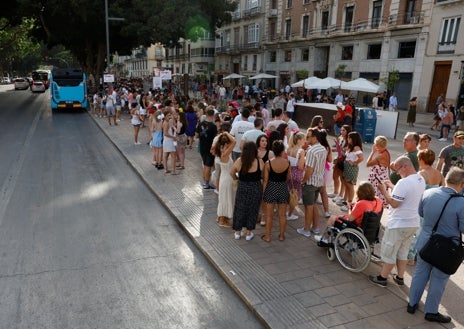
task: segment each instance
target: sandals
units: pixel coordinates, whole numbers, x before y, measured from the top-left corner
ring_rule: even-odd
[[[263,241],[268,243],[271,242],[271,239],[266,239],[266,235],[262,235],[261,237],[261,241],[262,239]]]

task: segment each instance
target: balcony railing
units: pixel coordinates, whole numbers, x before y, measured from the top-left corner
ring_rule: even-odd
[[[258,42],[247,42],[249,43],[244,43],[236,45],[234,45],[220,46],[215,48],[215,53],[218,54],[231,53],[235,52],[246,51],[252,49],[259,49],[262,43]]]
[[[439,44],[438,42],[438,47],[437,52],[440,53],[454,53],[455,51],[456,46],[456,42],[440,42]]]
[[[253,7],[255,8],[248,9],[243,11],[243,15],[244,17],[248,17],[257,15],[261,14],[261,7]]]

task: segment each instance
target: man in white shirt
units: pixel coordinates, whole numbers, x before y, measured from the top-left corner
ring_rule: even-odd
[[[335,104],[340,103],[338,102],[344,103],[344,98],[342,90],[339,90],[337,95],[335,96],[334,103]]]
[[[398,111],[397,110],[398,102],[397,100],[396,93],[394,92],[392,92],[392,94],[389,99],[389,111],[392,112]]]
[[[379,108],[378,101],[378,96],[379,94],[378,93],[373,97],[372,102],[372,108],[376,110],[380,109]]]
[[[288,97],[288,99],[286,107],[286,111],[290,116],[291,119],[293,119],[295,108],[294,109],[295,103],[294,93],[290,93]]]
[[[234,122],[232,126],[230,133],[236,139],[236,144],[233,150],[232,155],[234,161],[240,157],[241,153],[241,140],[243,135],[248,131],[254,129],[254,124],[248,121],[248,118],[250,114],[250,110],[247,108],[243,108],[241,113],[242,117],[242,121]]]
[[[299,129],[298,124],[291,118],[291,114],[287,111],[285,111],[282,118],[284,122],[286,122],[291,132],[292,131],[298,131]]]
[[[254,125],[254,129],[246,131],[243,135],[241,139],[241,143],[240,148],[242,151],[244,143],[247,141],[257,142],[258,137],[264,134],[263,129],[263,119],[259,118],[256,118],[253,123]]]
[[[394,165],[396,171],[402,178],[394,185],[388,180],[378,184],[379,191],[383,194],[388,204],[390,205],[387,224],[381,245],[381,258],[383,262],[381,273],[377,276],[369,276],[370,281],[382,287],[387,287],[387,279],[396,264],[397,269],[397,273],[392,279],[399,285],[404,285],[404,275],[408,261],[407,256],[414,236],[419,226],[420,219],[418,211],[418,207],[423,193],[425,189],[425,181],[423,177],[417,173],[410,159],[406,156],[401,156],[395,160]],[[391,196],[386,188],[392,189]]]

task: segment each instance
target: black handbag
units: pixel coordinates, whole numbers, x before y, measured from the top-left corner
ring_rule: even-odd
[[[454,194],[447,200],[441,211],[439,218],[433,228],[431,236],[429,240],[420,251],[419,254],[422,259],[446,274],[451,275],[455,273],[464,259],[464,248],[460,231],[459,233],[459,237],[447,237],[435,233],[445,208],[449,201],[454,197],[462,197],[462,195]]]

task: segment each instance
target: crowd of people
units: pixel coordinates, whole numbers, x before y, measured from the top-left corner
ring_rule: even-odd
[[[327,218],[327,226],[335,226],[349,223],[359,227],[364,211],[382,212],[388,208],[388,218],[381,244],[382,269],[377,276],[369,276],[369,280],[382,287],[387,286],[388,277],[396,266],[393,282],[404,286],[404,273],[408,264],[417,266],[411,287],[410,300],[407,311],[414,314],[427,280],[434,289],[429,291],[425,308],[427,321],[450,322],[450,318],[437,312],[438,307],[448,276],[432,268],[421,259],[417,251],[431,233],[430,224],[438,206],[433,207],[430,200],[437,195],[440,200],[451,193],[461,193],[464,186],[464,131],[458,129],[453,134],[453,144],[444,147],[436,157],[430,146],[431,136],[408,131],[403,139],[404,154],[396,159],[391,159],[387,137],[376,136],[370,155],[364,155],[362,136],[352,129],[353,99],[335,99],[338,110],[334,118],[336,137],[330,141],[322,116],[315,116],[307,129],[300,129],[293,119],[294,93],[280,93],[264,107],[262,102],[245,97],[240,102],[230,99],[225,109],[220,109],[216,99],[203,98],[195,101],[175,97],[171,94],[155,91],[145,93],[116,86],[103,96],[95,95],[93,113],[100,117],[104,108],[110,126],[119,124],[121,111],[129,111],[134,130],[134,145],[140,145],[139,136],[141,129],[147,126],[147,139],[153,151],[151,161],[153,166],[169,175],[176,175],[185,168],[185,149],[196,149],[202,162],[202,189],[215,191],[218,195],[217,222],[220,227],[233,229],[233,239],[253,240],[257,224],[266,227],[261,240],[269,244],[273,239],[274,219],[278,224],[278,241],[284,241],[288,222],[299,218],[296,208],[300,204],[304,213],[304,225],[295,231],[306,238],[314,237],[323,242],[319,223],[320,217]],[[449,235],[464,233],[464,199],[457,197],[445,231]],[[358,182],[359,167],[364,164],[369,170],[368,181]],[[339,207],[339,214],[332,214],[329,210],[330,199]],[[291,191],[297,195],[298,204],[291,203]],[[318,203],[322,204],[323,216],[319,216]],[[445,127],[442,132],[448,136],[450,130]],[[334,185],[332,193],[328,193],[327,187]]]

